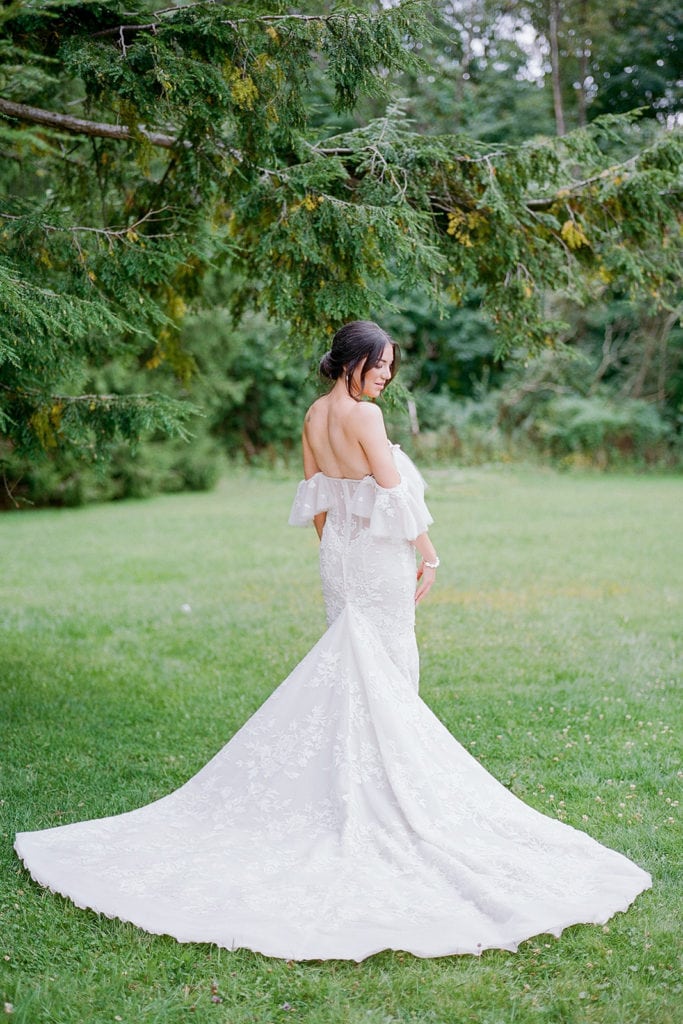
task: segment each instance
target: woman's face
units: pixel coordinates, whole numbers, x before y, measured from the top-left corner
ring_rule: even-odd
[[[352,380],[355,393],[370,398],[377,398],[382,392],[386,384],[391,378],[391,368],[394,357],[393,344],[387,343],[384,348],[379,360],[375,365],[370,365],[367,360],[363,366],[359,365],[354,372]],[[361,376],[364,369],[365,377],[361,390]]]

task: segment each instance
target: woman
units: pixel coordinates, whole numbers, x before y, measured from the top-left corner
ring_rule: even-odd
[[[244,947],[285,959],[340,958],[358,960],[385,948],[407,950],[421,957],[480,952],[491,947],[514,950],[521,940],[579,922],[603,922],[651,884],[648,873],[579,831],[530,809],[499,784],[454,740],[417,695],[418,661],[414,635],[414,609],[433,585],[439,561],[426,529],[432,521],[423,500],[423,482],[408,458],[388,442],[379,408],[363,398],[377,399],[398,368],[398,348],[376,324],[355,321],[339,330],[320,370],[334,385],[307,413],[303,435],[305,480],[300,484],[289,521],[296,525],[314,523],[321,539],[320,564],[329,628],[320,641],[232,740],[188,783],[162,800],[124,815],[17,835],[16,848],[35,879],[82,905],[184,941],[209,941],[229,948]],[[416,574],[415,550],[422,558]]]

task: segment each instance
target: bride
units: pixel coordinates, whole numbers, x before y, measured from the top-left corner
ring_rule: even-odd
[[[339,958],[359,961],[383,949],[406,950],[423,957],[480,952],[489,948],[515,950],[520,942],[543,931],[557,935],[571,923],[603,923],[652,884],[648,874],[621,854],[604,847],[580,831],[531,809],[496,781],[446,730],[418,696],[418,657],[414,633],[415,608],[435,582],[439,559],[427,531],[431,518],[423,499],[423,480],[406,455],[388,442],[380,409],[375,403],[398,367],[399,349],[376,323],[357,321],[340,328],[320,370],[334,384],[307,412],[303,434],[304,479],[299,486],[290,517],[292,525],[314,524],[320,538],[320,567],[329,628],[318,643],[226,746],[182,788],[147,806],[116,816],[17,835],[15,847],[34,879],[82,907],[131,922],[148,931],[296,960]]]

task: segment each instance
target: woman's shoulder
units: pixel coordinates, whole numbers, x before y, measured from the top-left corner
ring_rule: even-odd
[[[375,422],[383,419],[382,411],[379,405],[372,401],[359,401],[356,405],[356,416],[371,422]]]
[[[352,426],[352,433],[364,446],[366,442],[381,441],[386,445],[386,433],[382,411],[379,406],[371,402],[359,402],[350,419]]]
[[[327,396],[321,396],[310,405],[304,417],[304,424],[308,424],[312,421],[320,417],[324,413],[327,402],[326,403]]]
[[[372,402],[358,401],[349,411],[347,421],[352,424],[356,434],[361,434],[383,428],[384,421],[382,411],[379,406]]]

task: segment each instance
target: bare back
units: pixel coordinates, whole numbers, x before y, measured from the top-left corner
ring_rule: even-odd
[[[329,477],[360,479],[372,474],[381,486],[390,487],[399,482],[400,477],[393,463],[380,408],[372,403],[357,401],[337,389],[317,400],[309,409],[305,418],[303,436],[304,473],[308,479],[318,471]]]

